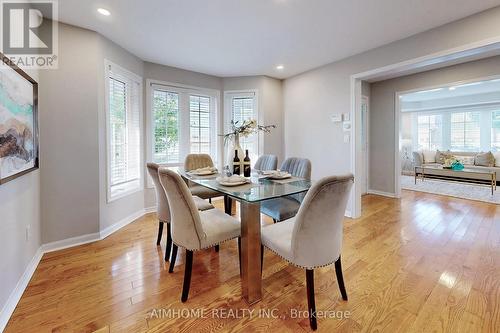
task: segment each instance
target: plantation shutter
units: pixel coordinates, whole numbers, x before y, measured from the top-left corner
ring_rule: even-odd
[[[141,174],[141,97],[142,89],[141,83],[116,69],[110,66],[109,71],[108,83],[109,87],[108,96],[108,166],[108,198],[112,199],[136,189],[140,188]]]

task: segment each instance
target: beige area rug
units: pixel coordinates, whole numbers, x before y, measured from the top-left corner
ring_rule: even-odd
[[[414,183],[414,176],[401,175],[401,185],[402,189],[418,191],[449,196],[492,203],[500,204],[500,187],[499,185],[492,196],[490,186],[455,182],[444,181],[440,180],[428,179],[423,180],[417,178],[417,184]]]

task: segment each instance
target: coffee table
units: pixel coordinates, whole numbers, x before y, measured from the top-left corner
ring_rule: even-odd
[[[425,178],[430,178],[451,181],[487,185],[491,187],[491,192],[492,196],[496,188],[496,172],[491,170],[484,170],[465,168],[461,170],[455,170],[444,168],[440,166],[415,166],[415,185],[417,182],[417,178],[420,178],[423,182]]]

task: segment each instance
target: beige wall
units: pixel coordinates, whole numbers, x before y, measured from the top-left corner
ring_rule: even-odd
[[[144,209],[144,201],[145,189],[108,203],[107,198],[106,133],[105,89],[105,67],[104,63],[106,59],[143,78],[144,66],[143,61],[111,41],[99,35],[99,53],[95,55],[98,59],[99,66],[95,69],[99,85],[96,85],[98,96],[98,117],[99,139],[99,190],[100,206],[99,217],[99,230],[102,231],[106,228]],[[143,117],[145,114],[145,108],[143,108]]]
[[[40,88],[41,174],[42,243],[46,243],[83,235],[99,232],[99,163],[98,100],[98,68],[103,66],[97,55],[100,54],[100,40],[97,33],[63,24],[59,24],[59,68],[55,70],[40,70]]]
[[[350,112],[350,77],[354,74],[450,49],[486,39],[500,36],[500,7],[493,9],[387,45],[307,72],[285,80],[283,84],[285,128],[285,154],[311,158],[312,164],[312,176],[317,179],[326,175],[346,172],[350,170],[350,144],[343,141],[343,129],[337,124],[329,121],[329,116],[333,113],[343,113]],[[390,148],[394,131],[394,122],[379,121],[377,126],[382,126],[388,134],[380,137],[381,142]],[[390,190],[392,184],[388,181],[384,181],[379,188]],[[394,156],[385,162],[389,167],[394,164]]]
[[[395,122],[395,97],[397,92],[429,87],[439,85],[445,85],[455,82],[491,76],[500,74],[500,56],[494,57],[416,74],[374,83],[371,84],[370,151],[370,189],[390,193],[395,193],[395,165],[394,160],[395,152],[394,127],[392,126]],[[401,123],[410,126],[409,121],[410,115],[406,116],[406,121]],[[392,131],[387,130],[387,123],[391,125]]]
[[[0,313],[2,313],[7,301],[18,282],[41,245],[41,230],[40,195],[40,170],[36,170],[4,184],[0,185],[0,251],[1,255],[0,266]],[[35,70],[28,70],[26,71],[34,80],[39,81],[39,72]],[[30,236],[28,241],[26,238],[26,227],[30,225]],[[3,326],[3,316],[0,316],[0,330]]]

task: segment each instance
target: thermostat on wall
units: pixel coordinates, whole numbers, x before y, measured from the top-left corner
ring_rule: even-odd
[[[330,117],[331,122],[341,122],[342,120],[342,114],[331,114]]]

